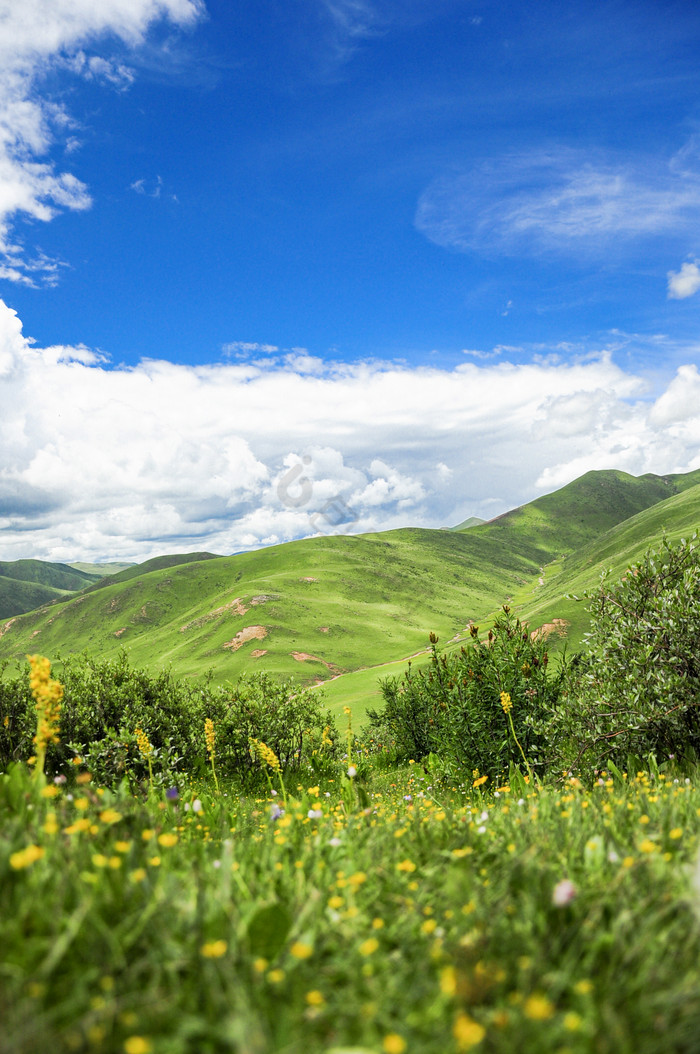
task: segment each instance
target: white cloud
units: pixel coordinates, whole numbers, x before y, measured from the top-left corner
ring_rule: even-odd
[[[39,95],[36,83],[50,71],[61,68],[92,80],[101,80],[120,90],[129,86],[134,74],[125,64],[108,56],[85,53],[86,45],[109,47],[116,38],[129,48],[141,44],[153,22],[164,17],[182,25],[194,22],[204,10],[201,0],[89,0],[23,0],[0,0],[0,254],[3,278],[34,286],[38,280],[55,284],[58,263],[28,252],[11,231],[21,217],[48,222],[62,209],[83,210],[92,205],[88,187],[71,172],[58,172],[49,154],[53,143],[75,125],[64,108]],[[76,136],[66,137],[71,153],[75,150]]]
[[[560,147],[485,160],[470,169],[439,177],[426,189],[419,200],[415,218],[416,227],[436,244],[460,251],[484,251],[513,255],[551,252],[578,255],[609,250],[645,238],[672,234],[681,235],[700,221],[700,168],[694,155],[681,151],[667,162],[646,156],[614,157]]]
[[[654,401],[643,379],[619,368],[608,353],[582,355],[567,362],[466,362],[450,370],[378,362],[330,363],[311,372],[299,372],[285,358],[194,367],[146,359],[133,368],[111,368],[102,355],[82,346],[39,348],[23,335],[18,316],[0,301],[0,557],[7,559],[31,556],[48,559],[144,559],[157,553],[206,549],[222,553],[332,531],[362,532],[410,525],[440,527],[472,515],[490,517],[561,485],[592,468],[615,467],[632,473],[682,471],[700,461],[700,374],[695,366],[684,366]]]
[[[700,269],[696,263],[684,262],[679,272],[668,271],[667,275],[668,279],[668,297],[672,299],[684,299],[694,295],[700,288]]]

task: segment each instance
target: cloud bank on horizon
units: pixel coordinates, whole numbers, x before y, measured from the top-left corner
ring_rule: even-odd
[[[18,316],[0,301],[0,377],[5,411],[0,422],[0,523],[4,559],[26,557],[29,538],[33,554],[48,559],[146,559],[158,553],[205,549],[224,554],[320,533],[364,532],[410,525],[437,527],[454,524],[472,514],[488,518],[561,485],[592,468],[618,468],[632,473],[682,471],[700,466],[700,374],[694,365],[681,367],[665,389],[650,401],[645,380],[615,366],[609,351],[563,361],[555,353],[536,362],[476,364],[467,360],[450,370],[379,362],[335,363],[296,353],[254,361],[195,367],[148,359],[133,367],[109,368],[100,356],[83,347],[38,348],[23,336]]]
[[[596,468],[663,473],[700,468],[700,381],[696,311],[700,289],[700,124],[689,100],[700,79],[687,42],[700,38],[700,14],[681,6],[667,19],[650,0],[621,0],[605,10],[607,33],[582,0],[563,19],[554,0],[525,8],[515,0],[483,0],[466,11],[462,0],[312,0],[303,8],[243,8],[194,0],[0,0],[0,555],[5,559],[134,559],[197,548],[226,553],[319,533],[453,525],[471,514],[489,518]]]

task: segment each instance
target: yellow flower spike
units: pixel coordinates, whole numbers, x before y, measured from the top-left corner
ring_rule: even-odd
[[[513,706],[510,694],[506,692],[500,692],[500,699],[503,710],[506,715],[511,711]]]
[[[46,658],[36,655],[27,656],[30,666],[29,684],[35,703],[37,714],[36,732],[33,740],[36,747],[36,766],[34,774],[35,779],[43,778],[46,750],[48,746],[59,742],[59,731],[61,704],[63,697],[63,687],[59,682],[50,678],[50,661]]]

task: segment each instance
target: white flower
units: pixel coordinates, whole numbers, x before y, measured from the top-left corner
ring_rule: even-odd
[[[554,888],[552,896],[552,904],[559,907],[566,906],[577,896],[577,888],[571,880],[566,879],[559,882]]]
[[[351,765],[348,768],[347,773],[348,777],[352,779],[356,776],[357,772],[355,766]]]

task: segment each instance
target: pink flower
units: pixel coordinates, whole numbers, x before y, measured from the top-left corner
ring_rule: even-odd
[[[552,896],[552,901],[555,906],[562,907],[570,903],[577,896],[577,888],[571,880],[566,879],[559,882],[554,888]]]

